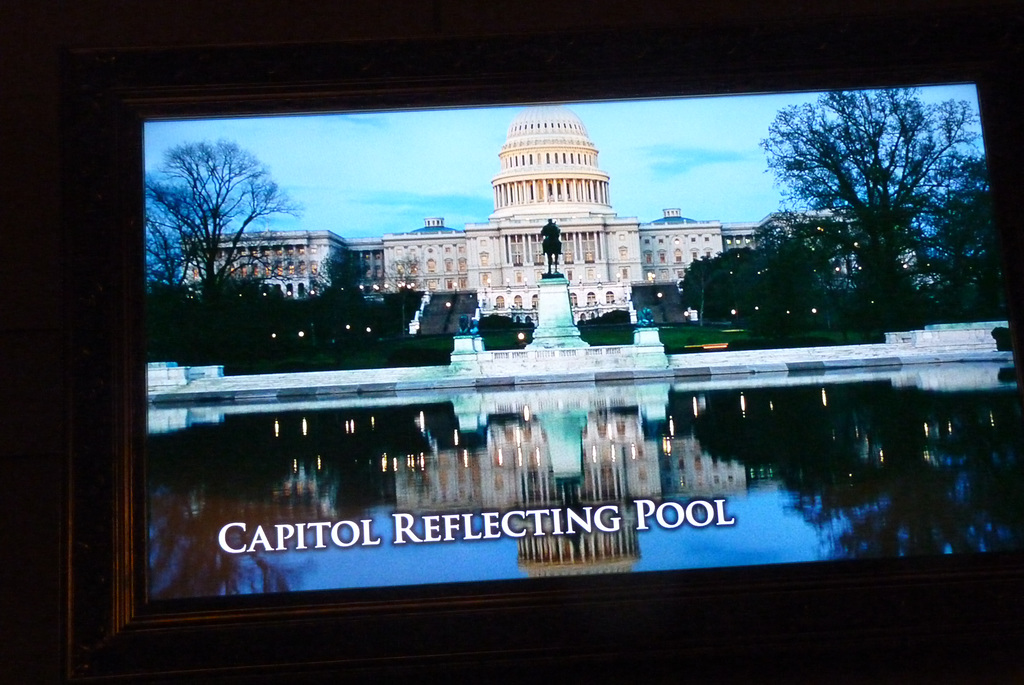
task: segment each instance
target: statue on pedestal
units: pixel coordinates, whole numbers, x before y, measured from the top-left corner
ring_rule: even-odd
[[[475,336],[479,335],[478,323],[476,319],[471,318],[469,315],[464,314],[459,317],[459,328],[458,335],[466,335]]]
[[[542,248],[547,260],[548,269],[547,276],[561,276],[557,271],[558,262],[558,258],[561,253],[562,244],[560,238],[560,229],[554,221],[549,219],[547,224],[541,229]]]

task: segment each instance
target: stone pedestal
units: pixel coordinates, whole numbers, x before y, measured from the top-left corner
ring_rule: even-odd
[[[560,275],[553,277],[545,277],[539,282],[538,313],[538,324],[534,332],[532,342],[526,349],[582,348],[590,346],[580,338],[579,330],[574,322],[568,290],[568,281]]]
[[[485,351],[482,336],[478,335],[456,335],[453,339],[454,344],[449,367],[451,372],[470,373],[480,374],[481,370],[477,354]]]
[[[657,327],[642,327],[634,330],[633,357],[635,366],[639,368],[665,368],[668,364],[668,359]]]
[[[470,354],[474,355],[478,352],[484,352],[484,346],[482,337],[478,335],[456,335],[454,338],[454,344],[453,355]]]

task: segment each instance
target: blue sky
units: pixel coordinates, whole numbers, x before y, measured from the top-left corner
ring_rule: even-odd
[[[498,154],[509,124],[522,106],[469,109],[147,122],[145,129],[145,165],[148,173],[158,168],[165,150],[183,142],[224,139],[237,142],[268,166],[274,179],[304,208],[301,218],[278,216],[269,219],[269,228],[331,230],[348,238],[410,231],[422,226],[424,217],[444,216],[446,225],[461,229],[466,222],[484,222],[493,210],[491,179],[499,170]],[[663,208],[680,207],[684,216],[700,220],[756,221],[778,208],[782,199],[759,146],[778,110],[788,105],[815,101],[816,93],[590,103],[565,103],[581,118],[599,151],[599,166],[609,174],[613,209],[620,215],[650,221],[661,217]],[[976,91],[971,85],[922,88],[921,98],[932,103],[953,98],[967,100],[977,109]]]

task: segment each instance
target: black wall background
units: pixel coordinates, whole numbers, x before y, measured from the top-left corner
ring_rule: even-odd
[[[785,0],[764,3],[753,0],[649,0],[632,3],[603,0],[560,2],[537,0],[349,0],[342,2],[307,0],[8,0],[0,5],[0,399],[0,683],[52,683],[61,681],[62,625],[61,537],[64,533],[59,489],[64,476],[67,401],[63,353],[65,296],[76,284],[63,282],[60,264],[61,245],[60,60],[64,49],[260,44],[410,37],[540,34],[579,29],[658,27],[681,36],[742,16],[767,21],[857,14],[885,18],[907,12],[926,21],[932,13],[965,10],[980,12],[1021,4],[1016,0]],[[687,664],[666,657],[652,670],[594,668],[584,674],[595,680],[687,681],[701,673],[719,680],[872,682],[931,681],[1024,682],[1024,662],[1010,650],[921,653],[905,658],[875,657],[850,645],[840,659],[781,664]],[[555,672],[524,674],[524,679],[550,680]]]

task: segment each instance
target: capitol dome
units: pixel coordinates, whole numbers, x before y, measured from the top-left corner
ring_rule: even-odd
[[[592,148],[585,126],[576,114],[564,106],[537,106],[524,109],[513,120],[509,127],[507,135],[508,140],[544,135],[559,136],[567,136],[574,135],[581,136]]]
[[[578,116],[567,107],[546,105],[526,108],[516,115],[509,126],[505,143],[499,152],[500,171],[492,180],[495,208],[491,218],[504,218],[518,215],[537,216],[583,216],[612,213],[608,191],[609,176],[598,168],[598,150],[590,139],[585,126]]]

